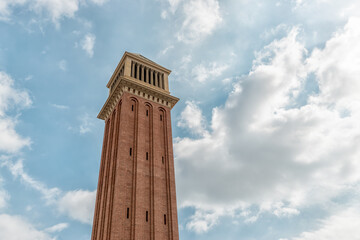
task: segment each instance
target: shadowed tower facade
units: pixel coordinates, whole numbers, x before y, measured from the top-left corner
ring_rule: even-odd
[[[92,234],[92,240],[179,240],[178,227],[173,154],[171,122],[170,111],[179,99],[170,95],[168,81],[169,70],[138,54],[125,52],[108,83],[109,95],[97,118],[105,120],[105,127],[98,185]]]

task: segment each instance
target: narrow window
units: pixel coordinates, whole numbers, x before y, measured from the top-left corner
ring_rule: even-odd
[[[162,162],[164,165],[164,157],[162,155]]]
[[[139,80],[142,80],[142,71],[143,69],[141,65],[139,68]]]
[[[134,105],[132,105],[132,112],[134,109]]]
[[[162,81],[161,79],[162,83],[162,89],[164,89],[164,75],[162,75]]]
[[[127,208],[127,218],[129,218],[129,208]]]
[[[164,214],[164,225],[166,225],[166,214]]]
[[[156,82],[155,76],[155,72],[153,72],[153,84],[155,87],[155,80]]]
[[[162,121],[162,115],[160,115],[160,121]]]
[[[146,110],[146,116],[148,116],[148,110]]]
[[[146,160],[148,160],[148,152],[146,152]]]
[[[148,211],[146,211],[146,222],[148,222]]]
[[[138,67],[136,63],[135,65],[134,74],[134,78],[137,78],[137,69]]]
[[[130,148],[130,157],[132,154],[132,148]]]

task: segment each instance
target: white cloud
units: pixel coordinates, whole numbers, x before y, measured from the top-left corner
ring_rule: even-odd
[[[164,55],[170,50],[174,48],[174,47],[175,46],[171,45],[167,47],[159,53],[161,54],[159,55]]]
[[[102,5],[108,1],[109,0],[92,0],[90,1],[98,5]]]
[[[173,16],[181,6],[182,11],[180,16],[181,20],[181,25],[180,30],[176,34],[177,40],[183,42],[188,43],[192,43],[196,42],[213,33],[213,32],[218,26],[222,21],[222,15],[221,17],[219,2],[216,0],[168,0],[169,5],[169,9],[161,11],[161,16],[163,19],[167,19],[171,13]]]
[[[299,237],[291,238],[294,240],[337,240],[341,239],[352,240],[358,240],[360,235],[360,215],[359,206],[351,207],[347,209],[343,210],[324,220],[320,221],[320,227],[316,230],[307,232],[303,232]]]
[[[191,0],[184,3],[183,8],[184,13],[185,17],[180,30],[177,35],[178,40],[184,42],[190,43],[195,42],[211,34],[222,21],[220,10],[219,2],[216,0]]]
[[[51,227],[45,229],[44,231],[49,233],[60,232],[69,227],[69,224],[67,223],[61,223],[57,224]]]
[[[3,190],[3,183],[2,185],[3,180],[0,175],[0,209],[2,209],[7,206],[7,203],[10,198],[10,196],[4,188]]]
[[[69,107],[65,105],[55,104],[50,104],[52,107],[63,110],[69,109]]]
[[[196,209],[195,214],[190,217],[190,221],[186,224],[186,228],[191,231],[193,231],[197,233],[202,233],[206,232],[218,222],[218,218],[223,214],[221,210],[213,211],[209,211],[201,209]]]
[[[80,119],[81,124],[80,125],[79,130],[80,134],[83,134],[91,132],[92,130],[93,124],[94,126],[93,120],[88,114],[84,114]]]
[[[198,232],[208,231],[220,216],[232,214],[235,210],[246,211],[246,206],[257,208],[257,212],[246,216],[249,221],[256,221],[258,214],[269,212],[279,217],[288,217],[300,214],[302,207],[329,201],[360,181],[359,145],[360,127],[358,123],[360,118],[360,85],[358,80],[360,57],[360,32],[358,28],[360,19],[353,18],[326,43],[324,49],[317,49],[309,56],[307,49],[297,39],[299,29],[293,28],[285,38],[274,41],[257,54],[251,71],[237,82],[223,107],[214,108],[209,133],[198,139],[184,138],[176,138],[174,146],[176,160],[178,197],[180,207],[192,206],[199,210],[218,213],[209,218],[194,216],[188,228]],[[305,83],[311,81],[310,74],[315,74],[315,81],[318,85],[319,92],[309,93]],[[307,100],[300,101],[299,95]]]
[[[6,166],[14,177],[19,178],[23,183],[37,191],[41,194],[48,205],[55,206],[60,213],[68,216],[73,219],[87,224],[91,224],[93,215],[96,195],[96,191],[79,190],[71,191],[64,193],[59,188],[49,188],[43,183],[35,179],[25,172],[23,164],[21,160],[14,163],[7,157],[1,157],[1,166]],[[44,230],[47,232],[58,232],[68,227],[68,223],[60,223]],[[6,201],[8,197],[7,193],[0,188],[0,208],[1,204],[6,205]],[[31,211],[31,206],[27,206],[27,211]]]
[[[92,57],[94,53],[94,47],[96,38],[95,35],[89,33],[85,35],[85,36],[81,42],[81,46],[83,50],[85,50],[89,57]]]
[[[94,212],[96,193],[96,191],[91,191],[93,192],[82,190],[78,190],[72,191],[66,193],[59,201],[58,206],[61,213],[65,214],[73,219],[77,220],[83,223],[92,224],[92,220]]]
[[[37,180],[36,180],[25,172],[22,160],[18,160],[15,164],[9,159],[3,159],[2,165],[6,166],[14,177],[19,178],[24,183],[42,194],[48,205],[56,202],[58,197],[61,193],[60,189],[56,188],[50,188],[46,187],[46,185],[41,182]]]
[[[0,239],[15,240],[55,240],[57,239],[52,237],[47,233],[37,229],[30,223],[21,217],[19,216],[13,216],[5,214],[0,214]]]
[[[202,114],[202,113],[201,109],[197,106],[195,102],[187,101],[186,102],[186,106],[184,110],[182,111],[179,122],[178,121],[177,126],[190,129],[193,133],[198,134],[202,136],[206,134],[207,134],[206,127],[206,121]]]
[[[211,80],[213,78],[220,76],[229,66],[225,64],[218,64],[217,62],[213,62],[209,64],[207,65],[209,66],[205,66],[202,64],[197,65],[193,68],[192,73],[192,74],[197,81],[202,83],[203,82]]]
[[[77,12],[79,8],[79,0],[36,0],[33,4],[32,2],[31,8],[40,13],[45,12],[50,15],[51,18],[54,23],[57,24],[61,18],[66,17],[70,18],[74,17],[75,12]]]
[[[22,5],[28,1],[29,0],[3,0],[1,1],[0,2],[0,20],[3,21],[9,21],[12,13],[11,8],[17,5]]]
[[[0,3],[0,20],[7,21],[11,20],[12,14],[12,10],[18,7],[27,7],[28,9],[40,14],[44,13],[49,16],[54,23],[59,27],[59,20],[65,17],[70,18],[74,17],[74,14],[78,11],[80,2],[79,0],[37,0],[33,1],[29,0],[2,0]]]
[[[37,191],[42,195],[47,204],[51,206],[55,206],[58,211],[62,214],[66,215],[75,220],[79,221],[83,223],[91,224],[92,219],[93,215],[96,195],[96,191],[79,190],[71,191],[64,193],[58,188],[49,188],[43,183],[37,180],[36,180],[24,171],[24,167],[22,161],[20,160],[14,163],[7,157],[2,157],[0,160],[2,159],[1,166],[6,166],[14,177],[19,178],[23,183]],[[65,222],[51,227],[44,230],[47,232],[52,232],[61,231],[68,226]],[[0,189],[0,208],[2,203],[5,205],[8,198],[7,193]],[[2,194],[4,198],[1,200]],[[30,206],[27,210],[31,210]]]
[[[60,70],[65,71],[67,70],[67,61],[65,60],[61,60],[58,65],[60,69]]]
[[[27,91],[14,88],[14,80],[8,75],[4,72],[0,72],[0,133],[1,131],[0,140],[0,152],[13,153],[17,152],[21,149],[26,146],[30,146],[31,143],[30,138],[25,138],[21,136],[17,133],[15,129],[17,122],[17,117],[7,115],[7,111],[25,108],[31,106],[32,102]]]

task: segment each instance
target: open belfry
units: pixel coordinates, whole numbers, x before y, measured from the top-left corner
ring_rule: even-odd
[[[169,94],[168,76],[171,71],[138,54],[125,52],[108,83],[109,95],[97,118],[105,120],[105,128],[95,209],[92,234],[92,240],[179,240],[174,167],[170,111],[179,99]]]

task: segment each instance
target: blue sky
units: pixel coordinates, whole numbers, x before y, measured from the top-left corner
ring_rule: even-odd
[[[182,100],[173,108],[172,113],[180,239],[269,240],[358,240],[360,235],[360,205],[360,93],[360,2],[353,0],[288,0],[266,1],[230,0],[158,0],[154,1],[70,0],[0,0],[0,238],[9,240],[90,239],[104,124],[96,117],[108,95],[106,85],[124,51],[139,53],[172,70],[169,80],[171,93]]]

